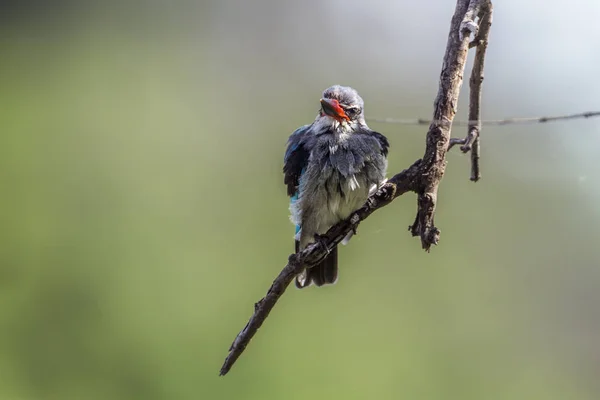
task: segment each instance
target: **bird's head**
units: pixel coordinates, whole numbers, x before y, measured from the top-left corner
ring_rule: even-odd
[[[338,85],[334,85],[325,90],[320,101],[321,105],[316,121],[325,128],[326,126],[330,126],[338,130],[353,130],[359,125],[365,125],[363,112],[364,102],[355,89],[348,87]]]

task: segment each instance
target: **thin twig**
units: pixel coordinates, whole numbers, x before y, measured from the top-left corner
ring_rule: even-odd
[[[447,151],[450,140],[450,130],[454,116],[469,46],[469,35],[464,35],[462,29],[472,29],[464,27],[468,9],[477,15],[482,0],[458,0],[451,24],[440,80],[438,93],[434,105],[433,120],[443,122],[431,122],[426,137],[426,147],[423,159],[417,160],[407,169],[392,177],[374,194],[370,196],[365,205],[355,212],[346,220],[335,225],[315,243],[298,253],[290,256],[287,264],[274,282],[264,298],[255,304],[254,312],[249,321],[233,342],[228,355],[220,371],[220,375],[225,375],[233,365],[267,317],[292,280],[302,269],[314,266],[351,231],[355,231],[359,223],[375,211],[385,206],[401,195],[409,191],[415,192],[418,196],[418,208],[416,220],[410,229],[414,236],[420,236],[423,249],[429,251],[431,246],[438,243],[440,232],[434,225],[434,217],[437,200],[438,187],[445,172]]]
[[[449,150],[456,145],[463,145],[466,143],[466,139],[464,138],[451,138],[449,144],[448,150]]]
[[[482,95],[482,85],[484,78],[484,71],[485,57],[490,29],[492,24],[492,18],[493,10],[491,2],[486,0],[479,11],[479,29],[475,39],[477,42],[476,52],[470,80],[469,120],[478,122],[468,125],[468,130],[465,142],[461,147],[461,151],[464,153],[471,151],[471,181],[475,182],[479,180],[481,176],[479,158],[480,160],[480,147],[481,125],[480,107]]]
[[[497,126],[519,124],[528,124],[554,122],[566,120],[600,117],[600,111],[593,111],[589,112],[583,112],[571,114],[545,117],[522,117],[491,120],[484,120],[480,121],[482,126]],[[407,119],[385,118],[365,118],[369,122],[386,123],[404,125],[428,125],[434,122],[442,122],[425,119]],[[466,120],[456,120],[451,124],[454,126],[467,126],[473,123],[477,123],[477,120],[473,121]]]

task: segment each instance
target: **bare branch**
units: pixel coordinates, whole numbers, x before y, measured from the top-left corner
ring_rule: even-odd
[[[413,236],[420,236],[423,249],[429,251],[432,245],[438,244],[440,232],[434,225],[434,218],[437,201],[438,186],[445,172],[446,162],[445,158],[450,142],[450,131],[453,119],[455,115],[469,44],[469,36],[466,32],[475,32],[473,25],[474,15],[478,14],[482,0],[458,0],[452,21],[442,68],[439,91],[434,104],[434,115],[427,134],[425,154],[423,158],[423,173],[417,193],[418,197],[418,207],[417,216],[410,230]]]
[[[220,371],[220,375],[225,375],[245,349],[251,339],[266,319],[278,300],[282,295],[295,276],[302,272],[303,268],[309,268],[317,264],[328,254],[329,250],[338,245],[350,231],[355,231],[360,223],[376,210],[383,207],[396,198],[409,191],[414,191],[414,182],[419,179],[421,160],[417,160],[412,166],[391,178],[374,194],[370,196],[366,204],[354,213],[346,220],[341,222],[329,229],[320,242],[313,243],[299,253],[290,255],[287,264],[275,280],[264,298],[255,304],[254,313],[244,328],[237,336],[229,349],[229,353]]]
[[[453,16],[441,73],[438,93],[434,105],[433,121],[430,125],[426,137],[426,147],[423,159],[417,160],[407,169],[392,177],[374,194],[370,196],[365,205],[355,212],[346,220],[335,225],[315,243],[298,253],[290,256],[287,264],[275,280],[264,298],[255,304],[254,313],[244,328],[237,336],[230,348],[229,353],[220,371],[220,375],[225,375],[236,361],[267,317],[294,277],[304,269],[314,266],[326,256],[331,249],[338,245],[350,231],[355,231],[360,223],[375,211],[385,206],[401,195],[410,191],[418,195],[418,209],[415,221],[409,229],[414,236],[420,236],[422,247],[427,251],[439,241],[440,231],[434,225],[434,218],[437,201],[438,187],[444,174],[446,165],[446,155],[450,142],[450,133],[463,76],[469,44],[469,35],[465,32],[473,32],[473,16],[478,14],[483,0],[457,0],[455,12]]]
[[[471,151],[471,181],[476,182],[481,178],[479,161],[480,157],[480,141],[481,125],[480,106],[482,94],[482,85],[484,78],[485,53],[487,48],[489,32],[491,27],[493,7],[489,0],[485,0],[480,9],[478,17],[479,23],[479,30],[476,39],[477,45],[475,58],[470,79],[470,87],[469,120],[478,122],[469,124],[468,131],[465,141],[460,150],[464,153]]]
[[[449,143],[448,152],[453,147],[456,145],[463,145],[466,143],[466,139],[462,138],[451,138]]]

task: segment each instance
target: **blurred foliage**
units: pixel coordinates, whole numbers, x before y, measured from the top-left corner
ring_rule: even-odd
[[[321,90],[334,83],[351,84],[364,95],[370,116],[412,117],[429,115],[452,5],[421,11],[423,18],[436,18],[441,24],[419,42],[392,29],[413,29],[403,13],[391,14],[385,2],[374,5],[364,30],[348,33],[335,21],[321,31],[302,25],[317,10],[314,23],[323,23],[331,5],[227,2],[104,6],[66,1],[54,9],[37,4],[7,8],[0,31],[0,182],[0,399],[356,399],[373,398],[450,399],[590,399],[598,397],[600,317],[597,312],[600,253],[597,199],[600,183],[594,172],[596,153],[587,150],[594,136],[580,135],[581,148],[566,145],[562,129],[591,130],[590,125],[490,128],[483,136],[483,181],[475,185],[468,181],[468,157],[452,152],[442,189],[436,222],[442,230],[442,243],[426,255],[405,230],[414,217],[414,197],[408,195],[366,220],[350,245],[342,249],[340,280],[334,287],[288,291],[227,378],[216,376],[229,345],[294,248],[281,172],[282,156],[288,133],[313,119]],[[422,154],[424,129],[373,124],[391,139],[390,172],[401,170]],[[488,62],[497,75],[486,76],[486,110],[528,111],[537,100],[524,95],[512,110],[500,68],[503,53],[493,53],[502,33],[493,32]],[[347,51],[360,44],[369,58],[358,58]],[[389,24],[395,14],[407,23],[404,28]],[[393,56],[392,45],[407,49]],[[402,58],[411,51],[423,58]],[[344,18],[357,17],[343,7]]]

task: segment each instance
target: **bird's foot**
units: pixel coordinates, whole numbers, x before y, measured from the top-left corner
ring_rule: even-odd
[[[327,244],[328,240],[328,237],[325,235],[315,234],[314,236],[315,242],[319,244],[325,251],[327,254],[328,255],[329,255],[331,251],[328,246]]]

